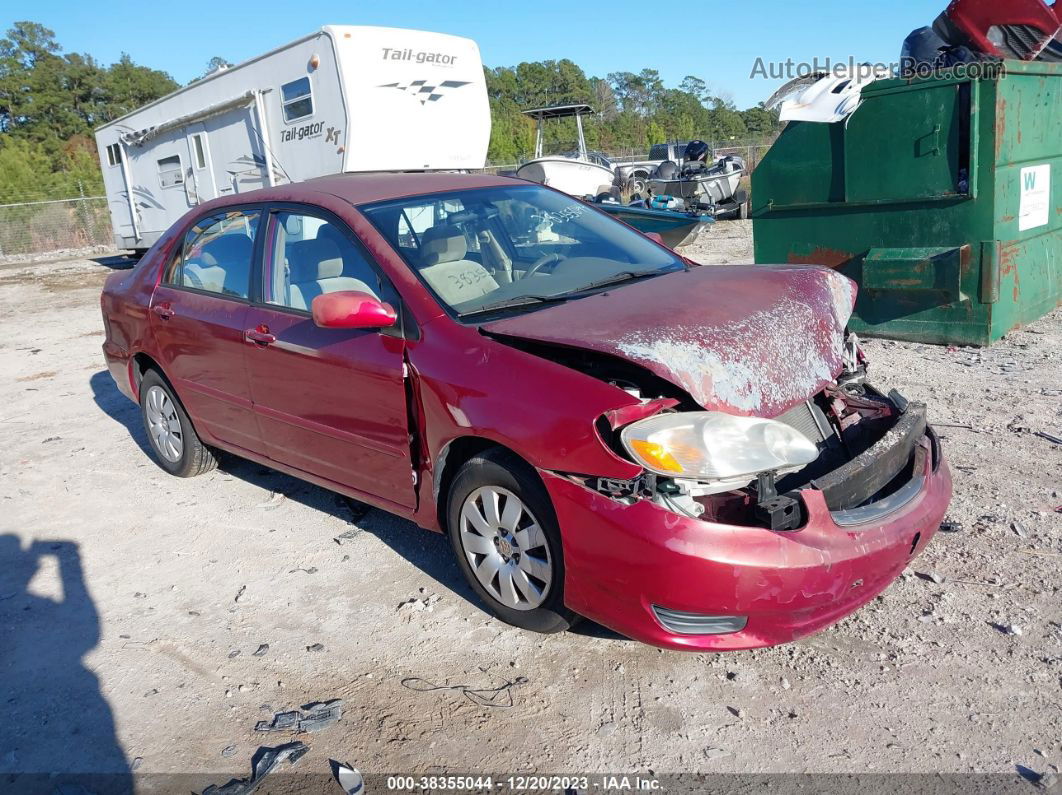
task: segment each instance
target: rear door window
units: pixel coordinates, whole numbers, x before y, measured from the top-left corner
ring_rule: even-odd
[[[187,233],[178,259],[171,268],[165,280],[169,284],[243,300],[248,300],[255,240],[261,214],[259,210],[235,210],[209,216],[198,221]]]
[[[310,312],[314,297],[323,294],[341,291],[357,291],[367,293],[378,299],[390,300],[391,296],[378,272],[361,246],[355,243],[352,234],[343,225],[312,214],[297,212],[281,211],[274,213],[266,256],[265,281],[262,292],[264,303]]]

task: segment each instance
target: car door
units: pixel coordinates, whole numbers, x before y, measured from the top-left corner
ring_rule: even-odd
[[[152,296],[150,317],[161,365],[197,428],[220,441],[250,450],[259,449],[259,428],[253,411],[245,363],[247,321],[252,265],[262,214],[261,208],[239,208],[209,214],[192,225]]]
[[[269,217],[256,302],[247,315],[248,336],[256,341],[247,349],[247,367],[254,408],[267,452],[274,460],[359,491],[405,506],[415,505],[404,370],[404,339],[396,329],[372,330],[328,329],[315,326],[310,311],[314,296],[341,290],[359,290],[395,304],[397,295],[345,223],[319,210],[300,207],[275,208]]]

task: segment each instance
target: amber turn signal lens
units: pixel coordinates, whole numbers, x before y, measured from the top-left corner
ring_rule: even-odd
[[[650,468],[682,474],[683,469],[678,462],[661,444],[644,440],[632,439],[629,444],[633,452],[647,464],[655,465]]]

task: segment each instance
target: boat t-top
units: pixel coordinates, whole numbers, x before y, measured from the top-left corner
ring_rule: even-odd
[[[595,111],[585,103],[528,110],[523,113],[537,120],[534,158],[520,166],[515,173],[517,177],[549,186],[577,197],[595,197],[611,188],[615,179],[615,172],[610,162],[601,154],[587,151],[582,121],[583,116],[592,115]],[[543,127],[545,120],[575,117],[578,139],[578,151],[569,153],[543,156]]]

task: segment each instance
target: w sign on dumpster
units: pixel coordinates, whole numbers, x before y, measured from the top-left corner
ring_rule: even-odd
[[[973,76],[969,70],[943,69],[918,77],[878,80],[863,88],[859,107],[842,123],[790,122],[752,175],[752,197],[756,263],[815,263],[836,269],[860,283],[860,294],[850,327],[861,334],[936,343],[988,345],[1016,327],[1033,321],[1055,308],[1062,297],[1062,133],[1062,63],[1003,60]]]
[[[1049,163],[1045,165],[1023,168],[1021,172],[1021,195],[1019,215],[1019,231],[1024,231],[1048,225],[1050,216],[1050,197],[1051,167]]]

